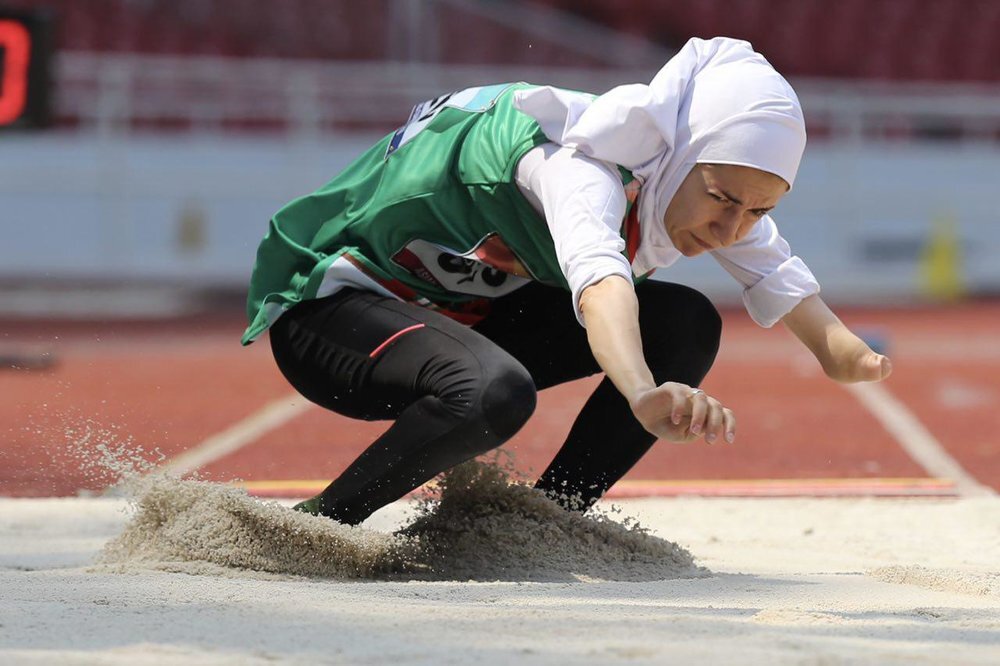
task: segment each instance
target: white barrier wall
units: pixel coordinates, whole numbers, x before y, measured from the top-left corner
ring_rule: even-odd
[[[74,134],[0,137],[0,278],[136,278],[226,286],[244,284],[252,265],[256,246],[271,214],[287,200],[318,187],[378,137],[353,135],[309,140],[259,139],[183,136],[176,138],[111,138]],[[946,144],[810,145],[794,190],[773,214],[793,248],[813,269],[831,300],[860,302],[913,299],[956,279],[971,292],[1000,292],[1000,216],[997,199],[1000,188],[1000,147]],[[738,286],[709,257],[683,261],[660,276],[692,284],[727,302],[739,298]]]

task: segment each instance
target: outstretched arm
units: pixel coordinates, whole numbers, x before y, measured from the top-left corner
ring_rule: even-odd
[[[888,357],[876,353],[862,340],[848,329],[830,309],[817,294],[802,300],[798,305],[782,318],[782,322],[810,350],[820,363],[824,371],[830,378],[840,382],[880,381],[888,377],[893,368]]]
[[[580,306],[586,326],[588,341],[595,358],[608,377],[627,400],[635,416],[646,430],[658,437],[677,442],[691,441],[703,435],[710,444],[722,437],[731,443],[735,436],[735,416],[715,399],[684,384],[669,382],[657,386],[643,356],[638,317],[638,303],[632,283],[616,275],[607,277],[585,288],[580,298]]]

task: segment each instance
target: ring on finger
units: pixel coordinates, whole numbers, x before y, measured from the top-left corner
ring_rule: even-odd
[[[704,391],[698,388],[692,388],[691,391],[690,396],[693,397],[696,395],[700,394],[704,394]]]

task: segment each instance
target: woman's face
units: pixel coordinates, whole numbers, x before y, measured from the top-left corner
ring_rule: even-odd
[[[704,252],[730,246],[745,237],[759,220],[775,206],[788,189],[787,183],[778,176],[750,167],[716,164],[695,164],[670,202],[663,219],[666,231],[676,249],[686,256],[692,257]]]

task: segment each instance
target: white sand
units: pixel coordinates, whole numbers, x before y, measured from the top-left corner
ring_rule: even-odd
[[[620,502],[621,507],[659,535],[688,549],[713,575],[702,578],[601,582],[351,582],[205,569],[206,575],[137,570],[132,573],[95,573],[88,569],[105,543],[121,533],[128,517],[124,499],[0,499],[0,664],[272,664],[276,663],[509,664],[593,664],[734,663],[785,664],[998,664],[1000,654],[1000,498],[937,500],[795,499],[669,499]],[[365,527],[388,532],[407,521],[406,506],[397,504],[376,513]]]

